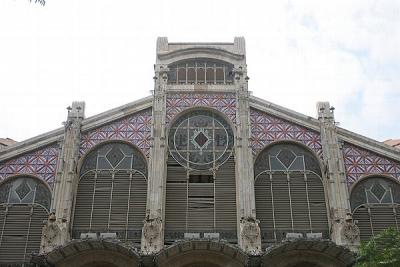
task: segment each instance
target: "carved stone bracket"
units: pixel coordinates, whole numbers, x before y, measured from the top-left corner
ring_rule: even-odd
[[[252,217],[244,217],[246,218],[241,218],[240,223],[240,237],[241,247],[245,252],[250,254],[253,255],[257,255],[261,253],[261,234],[259,224],[259,220],[256,219]]]
[[[336,243],[340,245],[342,245],[348,248],[352,251],[357,251],[359,246],[360,246],[360,231],[357,225],[355,224],[351,215],[351,213],[347,213],[347,215],[343,218],[336,218],[332,230],[338,234],[334,235],[338,237]]]
[[[47,253],[51,251],[56,247],[60,246],[64,243],[67,231],[66,223],[62,222],[58,222],[56,221],[56,217],[54,213],[51,213],[47,221],[44,225],[42,229],[42,237],[40,249],[40,254],[42,254]]]
[[[153,254],[158,252],[163,248],[162,229],[162,221],[160,217],[155,218],[151,219],[147,217],[144,221],[144,225],[142,231],[142,250],[143,254],[148,255]]]

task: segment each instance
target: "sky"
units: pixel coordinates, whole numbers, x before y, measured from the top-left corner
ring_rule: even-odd
[[[316,117],[316,101],[329,101],[335,108],[335,119],[344,128],[380,141],[400,136],[400,1],[381,0],[327,1],[264,1],[206,0],[193,2],[185,0],[145,1],[119,0],[46,0],[45,6],[26,0],[0,0],[0,137],[21,141],[60,127],[67,116],[66,108],[74,101],[86,101],[86,117],[92,116],[149,95],[153,87],[156,40],[158,36],[167,36],[170,42],[233,42],[234,36],[245,36],[246,43],[249,89],[256,96],[312,117]]]

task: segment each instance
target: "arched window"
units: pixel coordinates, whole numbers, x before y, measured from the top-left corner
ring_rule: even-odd
[[[234,141],[232,129],[225,119],[215,113],[207,111],[194,111],[183,115],[172,125],[169,134],[169,149],[170,155],[168,161],[167,170],[165,229],[165,239],[167,243],[183,238],[185,233],[196,233],[205,238],[205,233],[219,233],[219,237],[236,243],[236,205],[235,182],[235,167],[233,153],[233,145]]]
[[[232,70],[233,72],[233,65],[229,63],[213,59],[191,59],[189,60],[181,61],[168,66],[169,70],[168,75],[168,83],[173,84],[233,84]]]
[[[322,233],[323,238],[329,238],[329,231],[327,215],[327,209],[321,171],[318,160],[307,150],[295,144],[276,144],[266,149],[259,154],[255,162],[255,192],[257,217],[260,221],[260,225],[263,243],[272,243],[286,238],[287,233],[301,233],[305,238],[308,233]]]
[[[43,221],[47,219],[49,213],[51,198],[51,194],[46,185],[36,178],[28,177],[17,177],[11,179],[0,185],[0,265],[7,264],[21,264],[30,262],[31,254],[39,252],[42,231]]]
[[[135,148],[127,144],[118,142],[114,142],[101,145],[91,152],[85,157],[80,170],[80,178],[78,186],[75,204],[73,226],[73,238],[80,238],[81,234],[90,233],[116,233],[120,240],[140,242],[141,236],[141,230],[145,216],[147,188],[147,165],[144,156]]]
[[[371,177],[361,181],[355,185],[351,192],[350,201],[354,220],[358,221],[358,226],[360,230],[360,236],[361,240],[367,240],[372,236],[389,227],[400,228],[400,184],[387,178],[377,177]]]

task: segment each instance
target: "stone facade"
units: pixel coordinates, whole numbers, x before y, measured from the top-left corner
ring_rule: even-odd
[[[311,118],[249,95],[244,37],[236,37],[233,43],[169,43],[165,37],[157,39],[157,60],[155,65],[154,90],[152,96],[86,119],[84,102],[74,102],[69,109],[64,128],[18,143],[0,151],[0,188],[7,181],[28,175],[39,179],[51,189],[51,205],[44,223],[40,247],[30,260],[38,265],[47,266],[292,266],[299,263],[315,266],[351,266],[360,241],[360,231],[353,217],[350,202],[352,185],[371,176],[400,180],[400,156],[397,150],[381,143],[347,131],[336,126],[332,107],[326,102],[317,103],[317,118]],[[220,169],[214,162],[208,170],[198,170],[171,161],[170,131],[177,129],[182,115],[205,110],[224,119],[233,132],[233,148],[236,202],[222,205],[235,205],[237,231],[235,241],[222,240],[214,229],[198,233],[182,232],[183,239],[168,243],[164,238],[165,227],[167,178],[175,169],[183,168],[187,176],[178,182],[186,185],[186,202],[178,203],[187,214],[194,204],[201,211],[208,210],[201,205],[212,205],[214,224],[216,216],[225,212],[214,207],[221,196],[214,195]],[[255,189],[255,161],[262,151],[286,143],[308,152],[299,157],[289,153],[284,157],[276,156],[282,166],[298,157],[306,163],[305,155],[311,155],[318,164],[307,169],[286,165],[284,171],[268,162],[271,194],[274,190],[275,173],[284,174],[287,179],[291,217],[291,231],[286,231],[283,239],[268,240],[261,237],[260,221],[257,215]],[[138,169],[124,167],[122,158],[131,157],[122,150],[112,149],[97,157],[113,167],[102,168],[102,163],[93,161],[89,172],[81,173],[82,164],[90,152],[111,142],[121,142],[131,146],[146,158],[146,173],[140,173],[145,177],[147,185],[145,212],[141,218],[131,217],[143,227],[140,241],[130,237],[129,225],[113,230],[111,226],[125,219],[129,223],[130,197],[142,195],[131,191]],[[291,190],[296,183],[296,173],[304,174],[309,214],[314,203],[308,199],[307,175],[317,169],[315,173],[322,180],[329,233],[328,238],[321,239],[320,233],[307,232],[306,236],[295,230],[296,211],[292,205]],[[214,148],[227,141],[216,135],[210,136],[208,130],[216,132],[224,129],[204,124],[205,116],[203,120],[184,129],[197,128],[190,140],[183,140],[188,152],[198,149],[200,157],[211,142]],[[78,201],[91,201],[89,229],[99,223],[95,220],[105,220],[107,229],[102,226],[93,231],[81,232],[79,238],[73,236],[71,230],[74,224],[74,207]],[[127,214],[122,216],[117,205],[126,205],[122,196],[118,202],[113,202],[113,193],[128,191]],[[212,184],[214,188],[213,195],[189,195],[190,188],[210,188]],[[94,206],[102,202],[108,210],[107,216],[93,215]],[[119,177],[129,178],[129,189],[117,188]],[[6,208],[0,211],[0,223],[8,227]],[[109,184],[102,178],[106,169],[113,183]],[[13,248],[2,248],[1,238],[8,238],[6,231],[0,237],[0,251]],[[9,200],[3,200],[0,207],[13,205]],[[110,189],[110,196],[95,198]],[[8,261],[0,256],[0,263]],[[199,183],[205,178],[207,185]],[[116,217],[111,216],[114,207]]]

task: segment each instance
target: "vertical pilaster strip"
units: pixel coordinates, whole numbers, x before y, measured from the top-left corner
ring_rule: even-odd
[[[149,168],[147,199],[146,212],[146,218],[143,226],[141,247],[143,254],[155,254],[163,248],[164,240],[164,229],[163,225],[165,213],[164,213],[166,177],[166,152],[167,154],[165,121],[166,117],[166,96],[165,89],[167,82],[167,66],[156,65],[154,81],[155,79],[155,84],[153,105],[152,126],[152,144],[150,149]]]
[[[51,251],[54,247],[65,244],[71,237],[69,230],[71,225],[72,214],[74,193],[78,183],[77,170],[77,166],[79,154],[79,149],[81,133],[81,123],[84,118],[85,102],[73,102],[72,107],[68,107],[68,116],[65,124],[64,137],[61,152],[58,163],[57,168],[54,189],[52,197],[51,214],[48,223],[43,227],[41,252],[46,252]],[[49,235],[46,231],[52,231],[58,233],[55,235]],[[48,236],[52,236],[51,240]]]
[[[235,68],[235,81],[237,96],[237,117],[235,148],[236,172],[236,186],[237,204],[238,226],[238,243],[241,248],[248,253],[253,254],[259,254],[261,251],[261,241],[260,230],[256,216],[255,205],[254,182],[253,159],[251,144],[251,139],[250,110],[249,103],[248,80],[246,72],[246,66],[240,66]]]
[[[337,135],[337,129],[335,125],[334,114],[334,108],[330,106],[329,102],[318,102],[317,105],[318,118],[320,122],[321,132],[321,138],[324,161],[326,168],[325,172],[327,180],[327,188],[330,208],[331,230],[331,238],[336,244],[346,246],[353,250],[356,250],[359,244],[359,237],[356,241],[346,238],[346,232],[350,227],[352,231],[356,231],[359,229],[354,224],[351,217],[351,212],[349,200],[348,190],[345,173],[343,154],[340,147]]]

